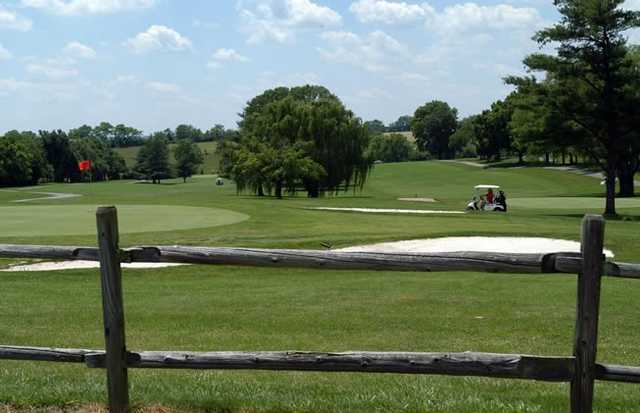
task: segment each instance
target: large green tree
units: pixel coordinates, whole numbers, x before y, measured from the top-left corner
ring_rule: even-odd
[[[451,156],[451,151],[449,147],[449,139],[456,130],[458,124],[457,117],[457,109],[451,107],[445,102],[434,100],[418,108],[413,117],[411,129],[415,137],[418,148],[422,151],[428,151],[439,159],[447,158]]]
[[[635,127],[628,119],[634,119],[639,106],[633,88],[628,87],[634,83],[632,62],[628,59],[625,32],[640,25],[640,12],[623,9],[624,0],[554,0],[561,17],[560,22],[537,33],[534,38],[540,45],[557,45],[557,55],[537,53],[529,56],[523,61],[530,70],[543,72],[555,83],[549,98],[549,103],[566,118],[578,125],[584,135],[585,149],[600,165],[606,176],[606,200],[605,215],[616,215],[615,200],[615,179],[623,154]]]
[[[2,137],[0,137],[0,186],[17,186],[36,185],[42,179],[48,179],[51,174],[51,168],[44,155],[44,150],[41,139],[31,132],[19,132],[14,130],[8,132]]]
[[[172,173],[171,166],[169,160],[169,148],[165,132],[158,132],[144,142],[146,143],[140,149],[137,155],[134,170],[148,179],[151,179],[153,183],[160,183],[162,179],[170,177]]]
[[[407,140],[407,138],[401,134],[396,133],[392,133],[387,135],[377,135],[372,138],[368,150],[370,159],[379,160],[385,162],[405,162],[415,157],[416,150],[413,144]]]
[[[321,167],[323,174],[317,166],[288,168],[302,174],[297,180],[297,185],[305,189],[310,197],[318,197],[322,192],[362,187],[370,170],[371,164],[365,153],[368,142],[368,135],[360,119],[344,107],[341,101],[324,87],[307,85],[300,87],[288,88],[284,87],[268,90],[250,101],[241,115],[240,128],[241,137],[236,145],[223,146],[250,153],[256,153],[248,147],[257,147],[262,152],[272,149],[290,155],[288,159],[297,159],[297,163],[303,164],[307,162],[306,157]],[[276,187],[272,174],[263,174],[264,185]],[[222,165],[233,166],[233,154],[227,154],[223,159]],[[250,187],[260,193],[260,186]],[[248,168],[253,176],[254,168]],[[257,142],[263,146],[256,146]]]
[[[180,139],[178,142],[174,150],[174,155],[176,162],[175,166],[177,175],[183,178],[184,183],[190,177],[197,172],[204,159],[202,152],[198,146],[190,139]]]
[[[71,141],[63,130],[56,130],[54,131],[39,131],[46,159],[53,169],[53,178],[55,182],[63,182],[78,181],[81,176],[78,166],[78,159],[72,148]]]

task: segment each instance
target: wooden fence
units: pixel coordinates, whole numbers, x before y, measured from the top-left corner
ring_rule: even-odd
[[[77,363],[83,363],[88,367],[106,369],[110,412],[128,412],[129,406],[127,368],[232,369],[426,374],[525,379],[571,383],[570,402],[572,413],[591,413],[595,380],[640,383],[640,367],[596,363],[601,276],[640,279],[640,265],[607,261],[603,255],[604,221],[600,216],[588,215],[583,219],[581,253],[525,254],[471,253],[408,254],[354,253],[307,250],[277,250],[234,248],[176,247],[138,247],[120,250],[116,208],[100,207],[97,212],[98,248],[54,246],[0,245],[0,257],[87,260],[100,261],[105,341],[105,350],[45,348],[0,345],[0,359]],[[204,264],[402,271],[478,271],[512,273],[578,273],[575,338],[573,355],[557,357],[486,353],[359,352],[330,353],[298,351],[258,352],[229,352],[127,351],[125,339],[125,317],[122,297],[121,262],[162,262]]]

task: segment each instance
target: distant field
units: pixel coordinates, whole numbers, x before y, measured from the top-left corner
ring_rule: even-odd
[[[217,142],[198,142],[197,144],[203,152],[204,158],[204,162],[201,168],[201,172],[205,174],[210,174],[217,173],[219,162],[219,158],[215,153],[217,146]],[[134,147],[120,148],[116,148],[116,150],[125,160],[127,167],[131,168],[135,165],[137,154],[140,149],[139,145]],[[171,152],[170,161],[175,162],[173,155],[173,150],[177,144],[171,144],[170,147]]]
[[[477,351],[550,355],[571,355],[575,320],[576,276],[569,275],[309,270],[194,265],[160,269],[124,270],[124,296],[128,347],[134,350],[282,350]],[[305,193],[283,199],[238,194],[232,181],[217,187],[213,176],[163,181],[162,185],[134,184],[129,181],[51,185],[0,192],[0,243],[96,245],[95,221],[80,214],[106,204],[120,207],[122,223],[121,245],[166,245],[237,246],[263,248],[322,248],[321,242],[339,247],[398,240],[473,235],[522,235],[579,240],[582,214],[603,212],[604,202],[600,180],[572,173],[541,168],[483,168],[450,162],[427,161],[376,165],[364,190],[310,200]],[[181,411],[238,413],[305,412],[545,413],[568,412],[569,385],[500,379],[398,375],[208,371],[160,371],[131,369],[130,374],[132,403],[155,412]],[[83,269],[50,273],[0,273],[0,344],[95,348],[104,346],[99,271]],[[0,413],[7,404],[6,412],[56,411],[65,411],[105,401],[105,373],[78,365],[0,361]],[[603,280],[598,361],[615,364],[640,365],[640,281],[608,278]],[[507,214],[471,213],[458,215],[418,216],[319,211],[312,207],[415,208],[462,211],[478,183],[501,185],[509,199],[523,199],[531,208],[512,203]],[[627,205],[621,212],[628,220],[607,220],[605,245],[621,261],[640,262],[640,206]],[[596,412],[623,413],[639,411],[640,393],[636,384],[596,383]],[[16,199],[33,197],[32,191],[77,193],[82,197],[15,204]],[[61,232],[34,235],[53,218]],[[422,205],[397,198],[435,198],[436,202]],[[175,207],[170,217],[156,205]],[[18,218],[29,231],[15,231]]]
[[[385,136],[387,136],[391,134],[399,134],[403,135],[406,139],[412,142],[416,141],[415,140],[415,138],[412,132],[408,131],[410,132],[392,132],[384,133]]]

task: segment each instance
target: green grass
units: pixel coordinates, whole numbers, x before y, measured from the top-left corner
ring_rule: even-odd
[[[474,273],[412,273],[188,266],[156,270],[124,270],[124,285],[128,344],[131,349],[234,350],[327,350],[483,351],[551,355],[571,355],[575,305],[576,276],[513,275]],[[578,240],[582,213],[602,211],[603,204],[579,205],[571,209],[532,209],[513,206],[508,214],[473,213],[460,216],[416,216],[315,211],[304,208],[319,206],[462,210],[476,183],[496,183],[506,189],[509,198],[598,197],[602,191],[599,180],[565,172],[534,168],[514,169],[484,169],[442,162],[377,165],[364,192],[312,200],[302,196],[280,200],[235,194],[233,184],[216,188],[213,178],[190,179],[185,185],[175,180],[162,185],[132,185],[128,182],[52,185],[37,190],[80,193],[84,197],[55,201],[37,201],[29,204],[44,207],[37,218],[23,224],[24,233],[8,235],[8,219],[0,214],[0,242],[95,245],[95,233],[32,235],[57,211],[48,204],[91,211],[98,204],[116,204],[124,213],[129,205],[164,205],[222,209],[247,215],[251,218],[231,225],[198,227],[189,229],[122,233],[122,245],[147,244],[178,244],[265,247],[320,248],[321,241],[343,246],[394,240],[453,235],[521,235],[546,236]],[[132,401],[139,406],[158,404],[181,410],[233,412],[398,411],[449,412],[567,412],[569,385],[493,379],[349,374],[248,372],[154,371],[130,371]],[[103,347],[99,278],[96,270],[77,270],[51,273],[0,273],[0,344],[72,347]],[[0,362],[0,402],[17,406],[82,405],[105,400],[104,372],[89,370],[81,366],[18,362]],[[599,361],[640,366],[640,282],[606,279],[603,284]],[[605,245],[621,260],[640,261],[640,208],[623,209],[632,221],[608,220]],[[596,384],[596,409],[601,412],[628,412],[640,405],[640,392],[634,385]],[[25,194],[0,191],[0,208],[18,208],[9,202]],[[406,203],[396,198],[417,196],[438,198],[437,204]],[[161,222],[181,221],[181,217],[159,218],[150,210],[146,219]]]
[[[95,233],[95,207],[88,205],[78,205],[56,206],[24,206],[14,207],[0,206],[0,212],[3,232],[4,236],[45,236],[86,235]],[[153,232],[190,229],[234,224],[249,219],[247,215],[223,209],[170,205],[126,205],[119,206],[118,215],[121,233]]]
[[[554,209],[594,209],[601,208],[603,200],[597,197],[541,197],[537,198],[512,198],[510,201],[510,207],[521,208]],[[640,198],[621,198],[616,200],[616,209],[640,208]]]
[[[201,167],[201,171],[205,174],[213,174],[217,173],[219,161],[219,158],[216,153],[217,143],[215,142],[209,141],[207,142],[198,142],[197,144],[204,156],[204,161]],[[139,152],[141,146],[133,146],[135,147],[118,148],[114,149],[124,158],[127,167],[132,168],[135,166],[137,153]],[[170,161],[174,163],[173,151],[177,144],[170,144]]]

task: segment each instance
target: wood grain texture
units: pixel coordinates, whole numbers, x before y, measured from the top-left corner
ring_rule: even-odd
[[[571,413],[591,413],[593,409],[594,385],[596,374],[596,361],[598,334],[599,309],[601,278],[603,273],[604,265],[603,247],[605,222],[602,216],[586,215],[582,223],[582,240],[581,244],[582,268],[578,278],[575,337],[574,342],[575,372],[571,385]]]
[[[143,352],[131,357],[130,367],[142,368],[265,370],[390,373],[429,374],[494,377],[556,381],[569,381],[572,375],[573,358],[466,352],[462,353],[375,352],[355,352],[335,353],[290,351],[284,352]],[[105,358],[103,354],[90,354],[86,359],[88,367],[104,367]]]
[[[323,269],[349,269],[395,271],[467,271],[517,273],[578,273],[582,267],[582,259],[580,254],[565,252],[546,254],[499,254],[475,252],[435,253],[422,254],[412,253],[354,253],[312,250],[298,250],[167,246],[166,246],[147,246],[121,249],[119,255],[121,262],[155,262],[253,266],[310,268]],[[0,244],[0,257],[54,259],[99,261],[98,249],[89,247],[20,245]],[[640,264],[608,261],[605,265],[604,275],[615,277],[640,279]]]
[[[117,212],[115,207],[99,207],[96,214],[102,293],[104,328],[106,354],[105,357],[109,403],[109,409],[111,413],[124,413],[129,411],[128,381],[127,368],[127,354],[125,340],[125,325],[124,308],[122,294],[122,279],[121,272]]]

